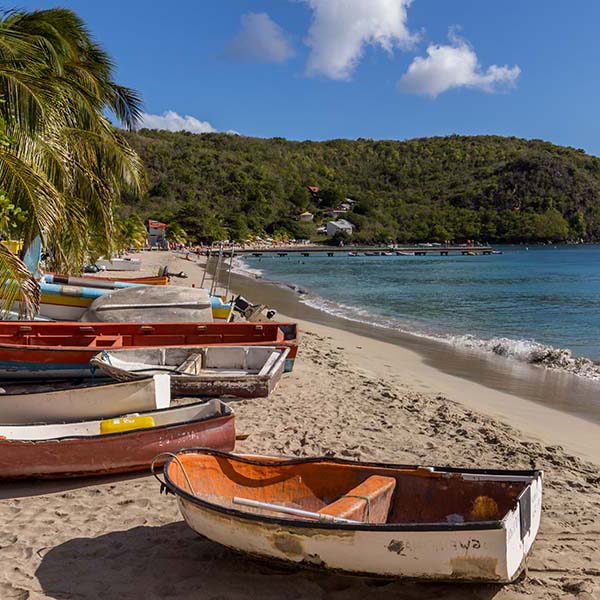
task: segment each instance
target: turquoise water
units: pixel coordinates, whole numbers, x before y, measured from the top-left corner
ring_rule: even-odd
[[[410,256],[370,257],[349,257],[344,252],[331,257],[316,254],[306,257],[290,255],[283,257],[265,255],[261,258],[249,257],[244,259],[245,265],[265,278],[284,283],[300,290],[302,301],[334,314],[444,340],[452,344],[474,348],[530,362],[540,362],[574,371],[587,370],[587,375],[600,375],[597,365],[584,364],[573,357],[587,357],[596,361],[600,359],[600,246],[501,247],[503,254],[487,256],[414,257]]]

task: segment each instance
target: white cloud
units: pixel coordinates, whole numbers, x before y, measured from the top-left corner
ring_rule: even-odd
[[[418,38],[407,29],[407,9],[413,0],[305,0],[313,10],[313,19],[306,41],[311,50],[306,69],[308,75],[322,75],[337,80],[349,79],[361,57],[367,44],[381,47],[390,54],[395,47],[411,47]]]
[[[416,57],[409,66],[408,70],[400,80],[398,86],[401,91],[435,97],[448,90],[461,87],[475,88],[490,93],[515,86],[520,73],[520,68],[516,65],[512,67],[492,65],[485,72],[479,63],[474,49],[464,40],[450,31],[450,45],[430,45],[427,49],[427,57]]]
[[[281,27],[271,19],[267,13],[247,13],[241,17],[242,28],[240,32],[229,44],[225,52],[226,56],[237,60],[273,63],[282,63],[294,55],[293,49]]]
[[[142,113],[142,119],[139,128],[156,129],[174,131],[188,131],[194,133],[204,133],[214,132],[218,131],[207,121],[201,121],[194,117],[189,115],[183,116],[174,111],[166,111],[161,115]]]

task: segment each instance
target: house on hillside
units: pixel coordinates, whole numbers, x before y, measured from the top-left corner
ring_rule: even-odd
[[[328,222],[326,226],[326,231],[328,236],[333,237],[338,233],[342,232],[352,236],[353,230],[353,225],[348,221],[344,219],[338,219],[340,220],[332,221]]]
[[[148,237],[149,247],[158,247],[163,248],[167,246],[166,231],[169,225],[152,219],[148,219],[148,229],[149,233]]]
[[[321,188],[317,186],[306,186],[306,187],[309,191],[311,195],[313,202],[318,202],[319,200],[319,195],[321,191]]]
[[[307,211],[305,211],[298,216],[298,220],[301,222],[312,222],[314,217],[315,216],[311,213]]]

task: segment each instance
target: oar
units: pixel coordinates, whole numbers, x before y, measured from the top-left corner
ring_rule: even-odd
[[[348,524],[364,524],[359,521],[350,520],[340,517],[298,509],[281,505],[257,501],[249,499],[237,497],[233,497],[233,503],[255,508],[260,508],[297,516],[312,518],[322,522],[326,522]]]

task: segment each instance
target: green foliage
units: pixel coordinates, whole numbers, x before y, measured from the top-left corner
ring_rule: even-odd
[[[492,136],[428,138],[407,141],[335,140],[324,142],[292,142],[280,138],[262,139],[213,133],[198,135],[192,133],[143,130],[137,134],[127,133],[127,139],[143,158],[151,185],[148,194],[140,199],[125,198],[126,203],[144,216],[180,223],[194,241],[210,241],[229,238],[241,241],[255,235],[287,234],[291,238],[315,237],[316,226],[328,220],[323,209],[336,206],[347,196],[357,201],[353,211],[345,217],[355,225],[354,240],[360,243],[396,241],[403,242],[479,240],[493,242],[528,242],[582,238],[588,241],[600,240],[600,160],[576,149],[557,146],[543,141]],[[306,209],[315,215],[315,224],[298,223],[298,215]],[[316,185],[322,188],[319,201],[313,200],[305,186]]]

